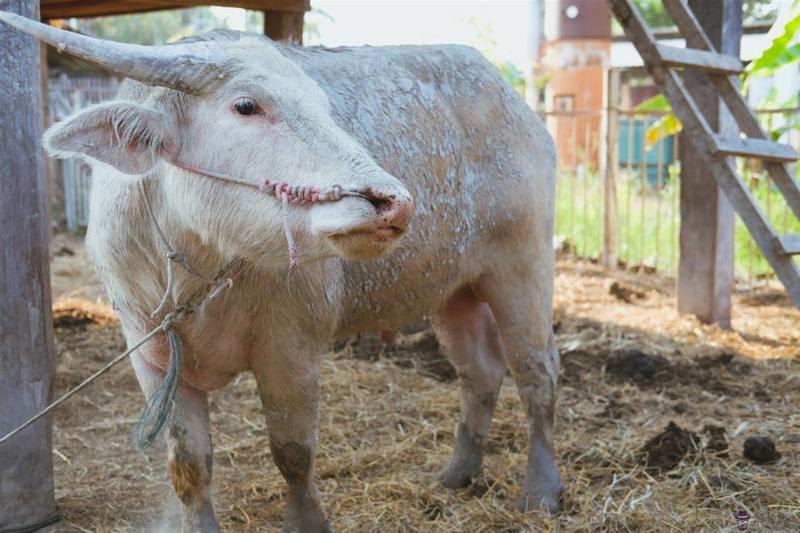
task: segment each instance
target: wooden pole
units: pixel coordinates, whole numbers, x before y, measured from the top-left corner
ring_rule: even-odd
[[[284,11],[268,10],[264,12],[264,33],[270,38],[274,40],[286,41],[302,45],[303,39],[304,11]]]
[[[734,210],[712,176],[687,139],[681,139],[680,250],[678,281],[678,311],[693,314],[706,323],[716,323],[724,327],[730,327],[731,303],[734,279]],[[689,0],[689,5],[712,43],[719,52],[739,57],[742,30],[742,0]],[[711,127],[731,137],[738,137],[736,125],[716,92],[710,91],[701,94],[700,73],[687,70],[684,80],[687,87],[696,97],[696,101]]]
[[[527,62],[525,70],[525,97],[528,104],[533,110],[539,110],[540,92],[537,86],[537,75],[542,73],[540,68],[542,41],[544,33],[544,27],[545,9],[544,0],[529,0],[529,12],[528,53]]]
[[[50,126],[49,113],[49,81],[48,70],[47,45],[40,43],[40,76],[41,84],[42,120],[44,130]],[[46,225],[48,232],[48,240],[52,238],[53,230],[54,185],[53,182],[52,161],[44,160],[45,189],[45,207]]]
[[[45,406],[51,399],[55,364],[53,343],[45,200],[44,166],[41,149],[42,113],[39,45],[35,40],[4,24],[0,25],[0,124],[0,279],[0,431],[3,435]],[[0,531],[32,531],[56,520],[52,464],[52,425],[50,417],[46,417],[0,447]],[[0,9],[15,12],[38,20],[38,0],[0,0]]]
[[[619,166],[619,107],[621,102],[620,93],[620,71],[615,69],[607,69],[604,79],[605,107],[603,115],[603,147],[601,151],[604,170],[604,242],[602,258],[604,266],[611,268],[616,268],[618,264],[618,223],[617,200],[617,173]]]

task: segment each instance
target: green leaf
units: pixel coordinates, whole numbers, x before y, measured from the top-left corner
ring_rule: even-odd
[[[800,61],[800,43],[795,43],[795,44],[787,48],[779,57],[776,62],[778,66],[781,66],[799,61]]]
[[[678,118],[672,112],[660,118],[647,128],[645,132],[645,146],[648,151],[661,140],[669,136],[678,134],[682,129],[682,125]]]
[[[774,130],[771,132],[771,136],[772,140],[776,142],[786,133],[792,129],[792,127],[788,126],[784,126]]]
[[[791,45],[792,40],[800,29],[800,12],[786,23],[783,34],[773,39],[770,47],[765,50],[760,57],[748,65],[746,71],[749,75],[768,76],[787,61],[792,62],[797,61],[796,57],[800,52],[798,49],[798,44]]]
[[[669,111],[672,109],[663,94],[660,93],[641,103],[635,107],[635,111],[639,112],[662,111]]]

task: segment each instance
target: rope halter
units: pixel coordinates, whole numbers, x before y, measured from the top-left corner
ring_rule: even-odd
[[[282,220],[289,253],[289,269],[294,270],[299,269],[299,257],[289,222],[289,205],[296,204],[338,201],[348,196],[370,199],[358,191],[345,189],[337,184],[323,188],[304,185],[293,185],[286,183],[273,182],[266,178],[259,183],[196,167],[177,161],[173,161],[172,165],[183,170],[207,177],[226,182],[256,189],[281,200]]]

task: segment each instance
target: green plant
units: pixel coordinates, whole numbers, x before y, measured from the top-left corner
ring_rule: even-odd
[[[617,185],[618,237],[618,256],[623,263],[631,267],[640,266],[654,269],[663,274],[674,275],[677,271],[680,224],[679,201],[680,193],[679,162],[669,166],[659,185],[650,184],[642,178],[641,169],[634,167],[630,173],[620,168]],[[603,184],[600,174],[596,171],[564,170],[558,176],[555,225],[557,234],[577,256],[590,259],[599,259],[603,250],[603,210],[602,206]],[[781,234],[800,234],[800,222],[790,212],[783,198],[759,168],[746,168],[742,165],[741,171],[747,177],[751,192],[756,197],[774,228]],[[772,275],[772,269],[737,216],[735,226],[735,267],[737,278],[752,279]]]
[[[743,91],[747,90],[751,77],[767,77],[773,75],[781,67],[800,61],[800,43],[791,44],[800,29],[800,0],[795,0],[792,8],[795,13],[785,25],[781,34],[772,41],[770,46],[754,61],[748,64],[741,77]],[[663,137],[676,134],[681,131],[682,126],[679,120],[672,112],[668,102],[661,93],[636,106],[636,111],[662,111],[667,113],[647,129],[646,136],[647,143],[653,144]],[[800,124],[796,127],[800,132]]]

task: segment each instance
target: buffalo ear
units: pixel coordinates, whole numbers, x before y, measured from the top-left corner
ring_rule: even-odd
[[[178,139],[170,120],[165,114],[131,102],[118,101],[98,104],[85,109],[54,125],[46,131],[43,143],[49,155],[60,158],[79,157],[93,159],[109,165],[126,174],[143,174],[149,171],[160,158],[172,159],[177,156],[179,149]]]

